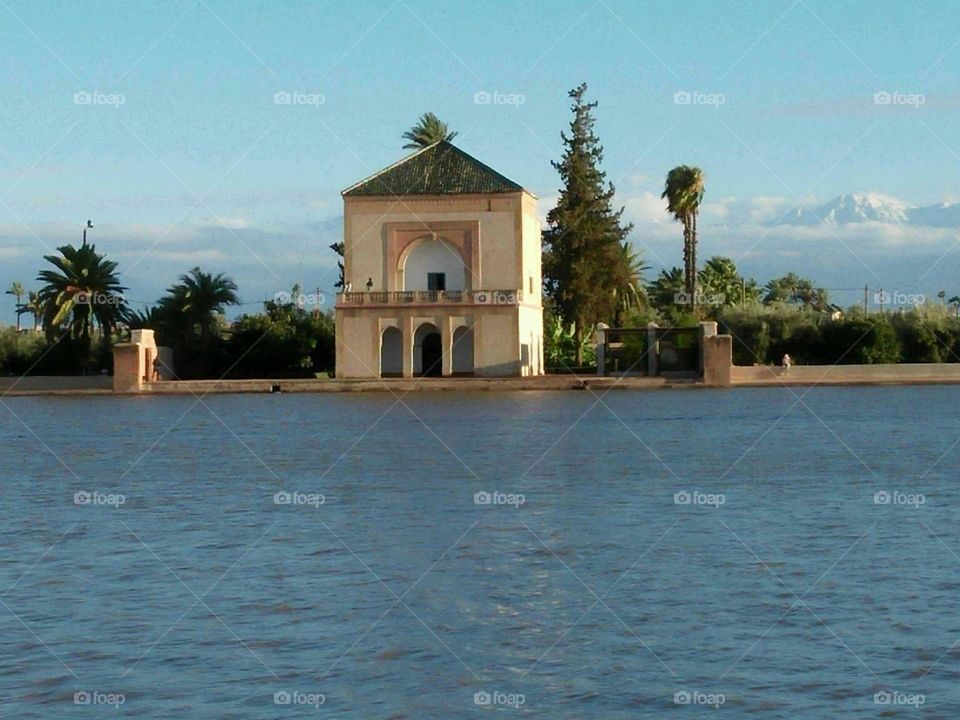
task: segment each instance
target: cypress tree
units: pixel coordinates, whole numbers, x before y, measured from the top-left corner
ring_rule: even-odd
[[[551,163],[560,175],[563,184],[557,204],[547,215],[548,228],[543,231],[545,292],[565,321],[574,323],[577,364],[581,366],[583,338],[598,322],[611,320],[616,310],[617,296],[613,290],[630,284],[631,278],[621,247],[633,225],[620,222],[624,209],[613,211],[614,188],[600,168],[603,156],[603,149],[593,128],[595,120],[592,112],[598,103],[585,101],[587,86],[584,82],[568,94],[573,100],[569,134],[561,133],[565,149],[561,161]]]

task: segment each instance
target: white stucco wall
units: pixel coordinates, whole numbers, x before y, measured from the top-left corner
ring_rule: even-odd
[[[518,236],[521,226],[521,194],[493,198],[465,196],[449,198],[405,198],[403,205],[390,198],[348,198],[345,207],[345,225],[344,229],[346,281],[351,283],[354,290],[363,290],[369,277],[374,281],[374,290],[386,290],[386,234],[383,226],[388,223],[407,223],[414,220],[428,224],[434,222],[479,222],[480,266],[473,269],[470,286],[474,289],[521,289],[520,249]]]
[[[446,277],[446,291],[460,291],[465,289],[466,269],[465,263],[458,249],[452,245],[440,239],[436,240],[425,239],[417,242],[408,255],[404,265],[403,278],[403,290],[428,290],[428,273],[444,273]]]
[[[542,374],[543,370],[543,337],[541,291],[541,239],[535,198],[525,193],[498,196],[407,197],[402,204],[391,198],[347,198],[345,204],[345,277],[355,291],[364,291],[368,277],[373,279],[373,291],[383,291],[402,276],[403,290],[427,290],[427,272],[446,272],[447,290],[521,290],[521,302],[515,305],[465,303],[409,304],[394,298],[378,305],[362,304],[337,306],[337,377],[377,377],[380,367],[380,331],[384,323],[395,323],[403,330],[404,374],[415,372],[414,330],[426,318],[440,327],[445,351],[451,346],[453,328],[465,321],[473,325],[473,363],[475,375],[492,377]],[[423,224],[426,233],[431,223],[435,223],[437,236],[442,238],[442,223],[470,225],[479,255],[469,277],[456,271],[463,268],[455,248],[448,249],[433,241],[418,241],[400,261],[404,271],[396,276],[397,268],[386,266],[389,251],[387,224]],[[456,351],[443,370],[452,373],[467,365],[466,346]],[[348,337],[351,351],[344,346]]]

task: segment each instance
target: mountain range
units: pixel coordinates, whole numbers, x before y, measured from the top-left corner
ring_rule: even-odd
[[[911,205],[895,198],[875,193],[850,193],[838,197],[820,206],[797,208],[774,222],[779,225],[796,225],[807,226],[824,224],[833,225],[845,225],[872,222],[905,226],[909,225],[942,228],[960,228],[960,203],[944,203],[926,206]]]

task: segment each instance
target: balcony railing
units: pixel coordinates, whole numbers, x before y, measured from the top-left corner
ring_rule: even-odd
[[[501,289],[499,290],[441,291],[414,290],[410,291],[356,291],[340,293],[337,297],[337,306],[377,305],[430,304],[500,305],[515,305],[522,301],[522,290]]]

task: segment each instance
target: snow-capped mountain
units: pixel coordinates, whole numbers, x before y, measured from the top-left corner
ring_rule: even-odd
[[[820,206],[810,208],[804,207],[796,208],[777,224],[802,225],[844,225],[871,222],[899,225],[960,228],[960,203],[944,203],[928,206],[913,206],[895,198],[875,193],[853,193],[840,196]]]

